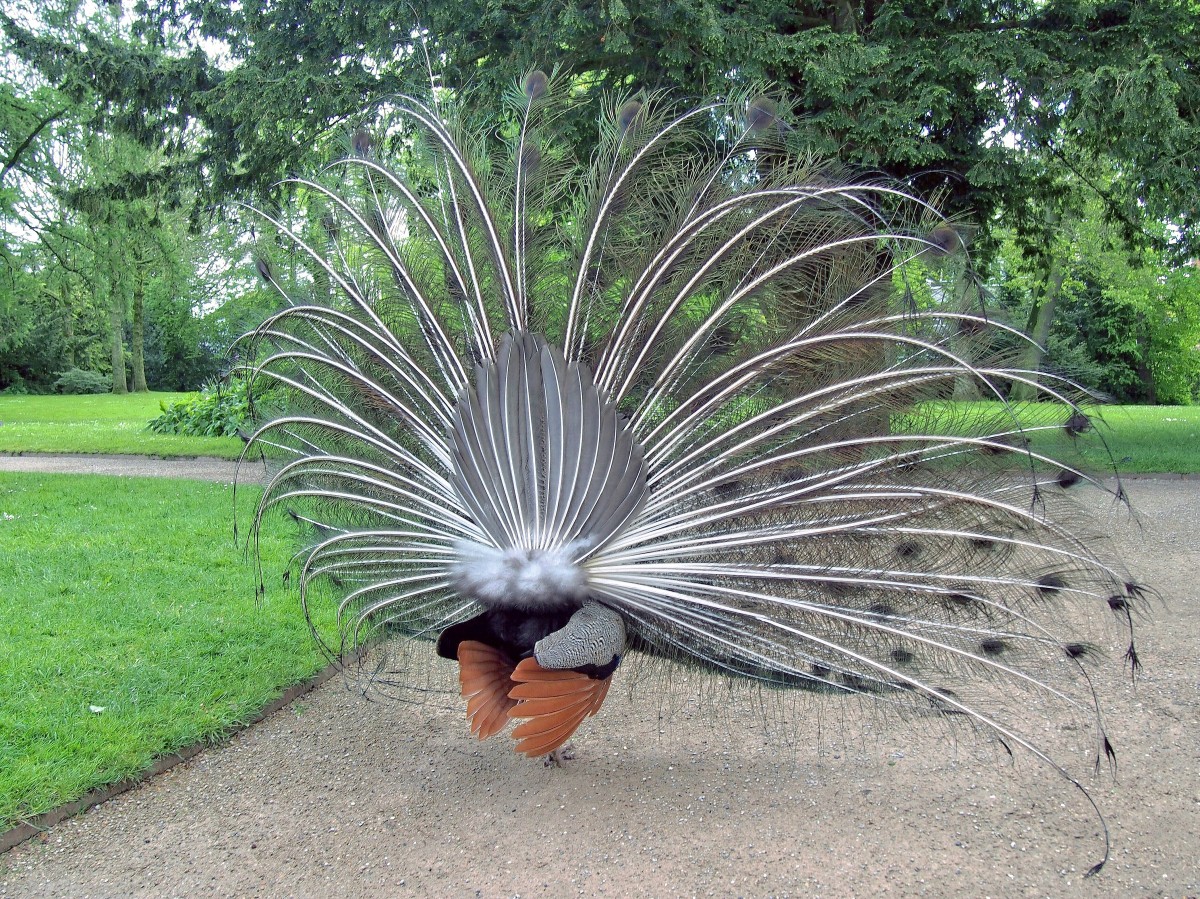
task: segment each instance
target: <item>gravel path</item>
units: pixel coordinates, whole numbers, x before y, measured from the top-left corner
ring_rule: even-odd
[[[0,471],[163,477],[212,481],[231,483],[239,476],[237,462],[211,457],[181,458],[162,458],[122,455],[76,454],[31,454],[17,455],[0,454]],[[241,467],[240,479],[247,482],[261,479],[263,470],[261,465],[247,463]]]
[[[845,706],[804,700],[783,710],[756,706],[741,692],[701,691],[684,675],[650,695],[644,682],[615,693],[576,738],[577,760],[556,771],[516,756],[502,739],[480,744],[469,737],[447,666],[419,646],[410,662],[414,682],[440,689],[422,703],[367,701],[335,679],[241,735],[0,857],[0,896],[527,896],[1195,896],[1200,894],[1200,602],[1194,586],[1200,575],[1200,482],[1140,480],[1128,485],[1141,525],[1120,512],[1111,517],[1131,568],[1168,600],[1140,630],[1139,646],[1146,667],[1135,688],[1114,657],[1096,679],[1120,762],[1119,777],[1084,778],[1112,830],[1112,857],[1100,877],[1080,880],[1099,852],[1094,818],[1078,795],[1024,756],[1012,761],[970,733],[904,726]]]

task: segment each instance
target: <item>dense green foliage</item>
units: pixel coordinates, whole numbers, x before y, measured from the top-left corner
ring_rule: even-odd
[[[253,326],[273,302],[254,291],[250,249],[259,236],[232,228],[223,216],[235,199],[283,199],[278,179],[346,152],[352,135],[391,92],[427,89],[431,64],[440,85],[463,86],[480,120],[496,112],[502,92],[532,66],[569,68],[578,102],[563,133],[588,147],[603,91],[662,86],[686,100],[758,80],[770,81],[790,106],[791,140],[813,151],[891,178],[940,203],[962,224],[978,267],[995,283],[1011,279],[1011,260],[994,270],[1003,243],[1020,253],[1023,283],[1009,301],[1016,323],[1052,349],[1052,367],[1066,360],[1115,397],[1183,400],[1194,391],[1193,365],[1184,349],[1194,292],[1133,288],[1147,262],[1167,272],[1198,253],[1200,173],[1194,162],[1200,137],[1200,2],[1190,0],[806,0],[796,3],[597,4],[431,3],[254,4],[225,0],[140,0],[131,7],[17,0],[0,15],[7,82],[0,90],[0,213],[7,269],[0,281],[0,389],[48,391],[60,372],[75,367],[113,375],[113,389],[192,389],[221,372],[236,329]],[[1121,265],[1093,266],[1081,282],[1065,251],[1081,226],[1106,230],[1105,247]],[[402,133],[379,127],[371,146],[404,153]],[[1067,346],[1063,338],[1082,324],[1110,321]],[[1037,368],[1041,356],[1031,348],[1022,363]]]
[[[245,290],[250,279],[229,276],[229,261],[235,260],[237,233],[210,216],[204,226],[194,217],[196,195],[188,179],[179,178],[180,147],[154,148],[120,127],[102,128],[95,118],[99,95],[87,83],[91,70],[75,80],[20,58],[13,43],[5,39],[0,98],[0,392],[49,392],[61,372],[76,368],[103,374],[114,392],[194,389],[223,370],[230,340],[224,336],[219,308]],[[117,8],[92,9],[73,4],[10,7],[42,37],[72,40],[94,30],[97,41],[125,41],[130,27]]]
[[[198,393],[168,405],[165,401],[160,403],[161,414],[150,421],[149,428],[156,433],[206,437],[237,437],[250,426],[252,415],[248,384],[245,380],[236,379],[227,384],[216,382],[207,385]]]
[[[1178,217],[1189,239],[1200,218],[1193,202],[1197,175],[1187,158],[1197,137],[1197,4],[1192,0],[1082,2],[1075,0],[978,0],[948,4],[940,0],[778,3],[758,0],[731,9],[707,0],[693,4],[480,4],[379,2],[327,7],[294,1],[264,5],[222,0],[141,0],[130,35],[115,38],[94,25],[85,29],[86,52],[56,33],[35,33],[9,18],[0,19],[18,55],[44,70],[75,97],[94,92],[100,101],[93,123],[160,146],[172,145],[193,121],[205,126],[196,152],[205,183],[219,192],[264,188],[289,170],[304,168],[331,129],[348,129],[368,102],[427,81],[427,56],[413,44],[417,28],[444,84],[472,86],[482,107],[495,110],[501,92],[530,67],[568,65],[586,96],[629,85],[670,87],[688,98],[726,90],[731,80],[766,79],[784,88],[817,146],[853,164],[881,169],[927,192],[936,185],[949,189],[951,209],[971,209],[982,223],[1001,207],[1019,218],[1029,211],[1022,199],[1053,195],[1059,172],[1049,159],[1120,158],[1130,177],[1107,192],[1113,212],[1140,222],[1139,203],[1155,216]],[[222,42],[222,56],[209,55],[195,44],[202,37]],[[1003,133],[1020,136],[1019,145],[999,140]],[[578,127],[591,132],[586,106]]]
[[[53,388],[56,393],[65,394],[98,394],[108,392],[111,385],[111,380],[98,373],[74,368],[60,374],[59,378],[54,382]]]
[[[1146,247],[1131,249],[1093,207],[1067,222],[1045,253],[1055,259],[1060,278],[1056,312],[1046,339],[1046,366],[1115,402],[1128,403],[1190,404],[1200,399],[1200,269],[1193,265],[1171,265],[1162,252]],[[995,269],[995,293],[1000,305],[1018,326],[1030,318],[1031,307],[1045,272],[1040,268],[1044,255],[1022,253],[1018,236],[1009,231]]]
[[[198,741],[217,739],[290,685],[313,673],[323,663],[297,610],[295,595],[277,586],[290,549],[285,538],[265,537],[262,549],[270,581],[265,600],[257,599],[254,570],[231,533],[232,488],[222,485],[147,479],[0,474],[0,646],[0,825],[0,830],[99,787],[142,772],[154,758]],[[238,500],[253,503],[258,491],[250,488]]]

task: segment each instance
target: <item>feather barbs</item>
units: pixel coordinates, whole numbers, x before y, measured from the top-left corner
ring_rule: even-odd
[[[301,571],[302,600],[314,583],[330,584],[345,642],[451,634],[462,641],[458,662],[472,730],[485,738],[515,719],[519,752],[548,753],[602,703],[609,677],[588,677],[630,648],[764,685],[867,697],[887,709],[967,720],[1050,763],[1036,725],[1010,713],[998,693],[1030,696],[1095,733],[1098,757],[1107,752],[1098,701],[1087,671],[1104,642],[1090,622],[1129,626],[1140,594],[1063,494],[1076,481],[1103,484],[1033,440],[1066,429],[1068,447],[1094,436],[1070,383],[1012,366],[1022,334],[967,306],[960,292],[929,284],[924,308],[898,290],[952,250],[966,266],[964,241],[923,202],[892,186],[845,180],[836,168],[787,156],[780,105],[753,92],[684,109],[653,93],[624,96],[605,106],[596,151],[577,162],[558,124],[570,92],[536,72],[509,91],[505,125],[475,134],[444,120],[438,106],[400,97],[395,110],[414,151],[402,171],[387,168],[374,152],[345,161],[336,188],[298,181],[328,208],[313,211],[315,237],[269,217],[299,248],[327,295],[277,313],[254,336],[264,348],[255,371],[288,405],[253,436],[281,463],[255,519],[282,503],[317,534]],[[604,636],[602,658],[550,670],[527,658],[540,645],[594,645],[582,613],[591,609]],[[1004,398],[1010,385],[1036,388],[1044,404],[1017,407]],[[954,401],[962,387],[974,387],[986,402]]]
[[[486,739],[501,731],[508,722],[509,711],[516,705],[516,700],[509,697],[512,684],[511,678],[515,665],[504,651],[478,641],[462,641],[458,647],[459,675],[462,695],[467,701],[467,715],[471,730],[480,740]]]
[[[462,695],[467,701],[467,715],[472,733],[482,740],[501,732],[511,720],[522,719],[511,734],[517,742],[516,751],[531,757],[543,756],[561,748],[584,720],[598,712],[608,692],[612,677],[592,678],[580,672],[542,668],[533,657],[524,659],[517,665],[504,651],[478,641],[464,640],[458,646],[459,675]]]

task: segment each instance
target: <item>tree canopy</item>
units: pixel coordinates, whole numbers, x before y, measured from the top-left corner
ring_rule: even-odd
[[[635,0],[559,3],[436,0],[421,5],[419,17],[409,2],[282,2],[249,5],[233,0],[140,0],[133,6],[128,40],[85,28],[78,34],[25,27],[6,14],[0,22],[14,50],[72,98],[91,92],[99,99],[93,124],[126,131],[142,141],[177,150],[194,134],[196,170],[211,199],[264,190],[281,176],[303,167],[331,130],[347,129],[371,101],[428,79],[425,49],[443,83],[471,89],[482,106],[496,105],[501,92],[532,66],[569,65],[581,93],[594,97],[611,87],[667,87],[684,99],[728,89],[730,82],[762,79],[782,88],[815,146],[850,163],[908,181],[920,192],[943,188],[951,214],[968,212],[985,226],[1000,208],[1025,232],[1042,227],[1039,206],[1058,191],[1058,170],[1105,156],[1121,160],[1122,176],[1103,193],[1108,213],[1134,237],[1146,238],[1140,224],[1146,215],[1175,221],[1177,242],[1194,251],[1200,219],[1200,116],[1200,4],[1193,0],[904,0],[874,0],[645,3]]]
[[[0,13],[0,37],[11,77],[0,91],[0,212],[12,271],[0,301],[0,317],[15,315],[11,296],[49,282],[31,274],[63,262],[70,232],[114,204],[147,204],[171,218],[185,206],[195,233],[216,228],[208,214],[239,200],[277,199],[278,181],[342,153],[373,104],[396,92],[427,90],[430,80],[468,96],[482,118],[499,109],[501,94],[533,67],[568,69],[581,148],[593,139],[599,98],[607,92],[662,87],[684,102],[761,81],[788,105],[794,140],[861,170],[901,181],[968,225],[976,263],[987,269],[1006,241],[1016,247],[1035,282],[1027,323],[1031,333],[1049,334],[1063,247],[1086,209],[1138,266],[1143,252],[1179,262],[1200,252],[1200,0],[832,0],[648,3],[637,0],[542,2],[535,0],[429,0],[417,10],[406,0],[284,0],[260,5],[231,0],[146,0],[90,6],[74,0],[15,0]],[[155,164],[122,165],[99,177],[82,162],[67,173],[53,146],[84,146],[88,134],[127,141]],[[22,249],[31,231],[40,234],[40,249]]]

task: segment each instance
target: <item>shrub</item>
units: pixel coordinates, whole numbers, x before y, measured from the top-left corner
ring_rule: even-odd
[[[239,430],[245,428],[250,422],[251,412],[246,381],[239,379],[231,383],[211,382],[195,395],[168,405],[160,401],[161,414],[149,423],[150,429],[158,433],[192,436],[239,436]]]
[[[27,382],[17,373],[13,373],[9,384],[0,390],[0,394],[7,395],[28,395],[32,392]]]
[[[111,379],[99,373],[77,368],[73,368],[61,373],[52,386],[55,393],[68,394],[100,394],[110,392],[112,386]]]

